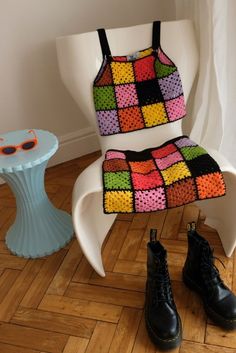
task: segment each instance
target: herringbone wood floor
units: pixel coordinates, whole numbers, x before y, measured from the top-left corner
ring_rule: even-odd
[[[231,353],[236,352],[236,332],[224,332],[206,318],[202,305],[198,297],[184,286],[181,279],[181,270],[185,259],[187,247],[186,240],[186,222],[193,220],[197,221],[199,232],[207,238],[215,249],[215,254],[225,263],[225,270],[221,264],[217,264],[226,283],[236,291],[236,254],[230,259],[225,257],[218,235],[214,230],[204,225],[202,213],[193,205],[156,213],[135,215],[120,215],[109,232],[103,250],[103,259],[106,272],[106,278],[99,277],[91,268],[84,257],[75,238],[66,248],[48,257],[32,260],[17,257],[10,254],[4,243],[5,234],[15,217],[15,199],[7,185],[1,185],[0,190],[0,353],[151,353],[158,352],[150,342],[145,331],[143,312],[146,269],[146,245],[150,228],[157,228],[163,244],[168,250],[168,262],[175,299],[183,324],[183,341],[180,347],[172,353]],[[55,205],[70,212],[71,208],[71,195],[74,182],[77,176],[82,170],[99,156],[99,152],[48,169],[46,173],[46,189],[50,198]]]

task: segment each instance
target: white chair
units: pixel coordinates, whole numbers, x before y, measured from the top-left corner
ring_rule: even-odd
[[[102,55],[97,31],[56,38],[56,43],[60,72],[62,80],[82,111],[98,134],[103,156],[93,163],[81,173],[74,185],[72,213],[75,232],[83,252],[91,265],[99,275],[105,276],[101,254],[101,247],[108,232],[116,217],[115,214],[108,215],[103,213],[102,202],[102,194],[103,190],[101,169],[105,151],[109,149],[127,149],[139,151],[148,148],[158,146],[170,139],[182,135],[182,120],[149,129],[141,130],[125,134],[120,134],[100,137],[98,131],[92,92],[92,83],[102,63]],[[231,256],[236,244],[236,227],[234,206],[236,202],[236,171],[225,158],[216,151],[207,149],[209,153],[218,163],[224,173],[227,189],[227,196],[199,202],[199,206],[207,216],[205,223],[215,228],[219,233],[226,255]],[[163,49],[178,67],[181,76],[185,98],[187,101],[198,67],[198,54],[192,21],[187,20],[164,22],[161,26],[161,44]],[[152,36],[152,23],[132,27],[111,29],[106,31],[112,55],[126,55],[151,46]]]

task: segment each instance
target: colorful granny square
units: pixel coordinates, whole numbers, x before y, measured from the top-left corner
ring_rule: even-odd
[[[179,75],[178,71],[175,71],[175,72],[168,76],[164,78],[162,78],[158,80],[159,84],[163,97],[165,101],[168,100],[175,98],[183,94],[182,85],[180,81]]]
[[[157,171],[153,171],[145,175],[137,173],[132,173],[132,183],[135,190],[143,190],[152,189],[163,185],[163,181],[161,176],[159,172]]]
[[[153,104],[145,106],[142,107],[143,119],[144,117],[145,125],[146,127],[150,127],[163,124],[167,122],[168,120],[165,109],[164,104],[165,103],[156,103],[154,104]]]
[[[127,108],[121,109],[118,111],[120,125],[122,133],[123,132],[125,132],[141,129],[144,127],[144,124],[140,108],[138,107],[131,107]]]
[[[104,208],[106,211],[106,213],[129,213],[134,212],[133,205],[133,193],[130,191],[106,191],[104,197]]]
[[[122,159],[118,159],[120,160],[105,160],[103,163],[103,168],[105,172],[109,172],[124,171],[129,171],[129,167],[128,163],[124,160]]]
[[[126,157],[125,153],[118,151],[114,150],[110,150],[106,152],[105,156],[106,160],[111,159],[126,159]]]
[[[141,174],[146,174],[154,170],[156,170],[156,167],[154,162],[151,158],[151,160],[142,161],[138,162],[140,161],[131,162],[130,160],[129,164],[132,172],[140,173]]]
[[[111,63],[111,67],[113,78],[114,84],[133,83],[135,82],[135,78],[134,74],[133,67],[132,63],[124,62],[113,62]]]
[[[119,108],[123,108],[131,106],[138,105],[138,99],[135,85],[133,84],[124,84],[122,85],[117,85],[115,88],[117,104]]]
[[[155,63],[155,68],[157,77],[159,78],[163,78],[169,75],[178,69],[174,66],[172,66],[165,64],[164,64],[159,60],[157,59]]]
[[[183,105],[184,100],[184,96],[182,95],[177,98],[175,98],[171,100],[165,102],[165,107],[170,121],[174,121],[179,119],[185,116],[186,114],[186,109],[185,105]]]
[[[103,164],[104,200],[104,212],[107,213],[151,212],[184,205],[196,201],[225,195],[225,185],[223,176],[218,165],[206,151],[185,136],[181,136],[173,139],[159,147],[144,150],[139,152],[131,151],[121,151],[113,150],[107,151],[105,160]]]
[[[104,71],[101,77],[97,79],[96,84],[96,86],[103,86],[112,85],[113,83],[112,79],[112,75],[110,66],[106,66]]]
[[[167,204],[169,208],[180,206],[184,204],[187,204],[195,201],[197,196],[195,183],[193,178],[189,178],[182,180],[167,187]]]
[[[173,165],[170,167],[166,169],[161,171],[161,173],[164,179],[165,183],[165,185],[169,185],[184,178],[192,176],[185,162],[178,162],[178,163]]]
[[[149,48],[147,49],[141,50],[139,53],[138,59],[139,57],[139,59],[150,55],[153,53],[153,48]]]
[[[155,59],[154,56],[147,56],[149,57],[145,57],[136,61],[135,60],[134,67],[135,77],[137,81],[144,81],[153,79],[157,76],[156,75],[154,68],[154,63]]]
[[[116,107],[115,94],[113,86],[105,86],[103,87],[95,87],[94,90],[94,96],[95,106],[96,110],[108,110],[115,109]]]
[[[174,65],[173,63],[161,49],[160,47],[158,50],[158,57],[160,62],[167,65],[171,66],[175,66]]]
[[[202,155],[207,154],[207,153],[205,149],[199,146],[192,146],[190,147],[185,147],[181,148],[181,152],[185,159],[187,160],[191,160],[196,158]]]
[[[147,212],[159,210],[163,210],[166,206],[166,204],[165,193],[164,188],[161,187],[156,189],[143,191],[136,191],[135,194],[135,208],[136,212]]]
[[[182,137],[184,138],[181,138],[176,141],[175,140],[175,145],[179,148],[190,146],[197,146],[197,144],[187,137]]]
[[[196,180],[197,187],[199,198],[202,199],[211,198],[216,197],[220,195],[224,195],[226,189],[222,174],[221,172],[216,172],[214,173],[205,175],[197,177]]]
[[[130,173],[126,171],[122,171],[120,172],[105,172],[104,175],[104,182],[105,188],[109,190],[116,189],[131,189],[131,186]]]
[[[158,168],[161,170],[167,169],[167,168],[176,163],[180,161],[183,161],[183,158],[180,152],[178,151],[177,151],[173,153],[168,155],[168,156],[158,159],[155,159],[155,163],[156,163]]]
[[[153,158],[157,158],[158,159],[163,158],[167,156],[172,153],[177,151],[177,147],[173,144],[168,144],[163,147],[162,147],[152,150],[151,155],[152,153]]]
[[[116,110],[108,110],[104,111],[97,111],[97,115],[98,123],[101,134],[102,135],[109,135],[113,133],[118,133],[120,130],[117,112]]]

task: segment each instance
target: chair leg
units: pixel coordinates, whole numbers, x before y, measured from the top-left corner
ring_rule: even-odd
[[[236,174],[229,172],[224,172],[224,178],[226,185],[226,195],[218,198],[197,202],[198,206],[202,209],[206,216],[205,224],[209,225],[217,230],[221,240],[226,256],[230,257],[232,254],[236,245]]]
[[[102,261],[101,252],[102,245],[105,238],[116,217],[116,214],[107,215],[103,213],[102,202],[102,191],[92,192],[86,195],[77,202],[73,210],[73,222],[76,236],[83,252],[88,261],[94,269],[100,276],[104,277],[105,273]]]

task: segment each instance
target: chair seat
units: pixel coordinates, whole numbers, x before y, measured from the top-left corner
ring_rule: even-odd
[[[127,150],[125,151],[112,149],[107,151],[103,163],[103,204],[105,213],[132,213],[156,211],[181,206],[195,201],[218,197],[225,195],[225,185],[222,173],[216,161],[208,154],[206,150],[191,140],[186,136],[180,136],[168,141],[159,147],[148,149],[138,152]]]

